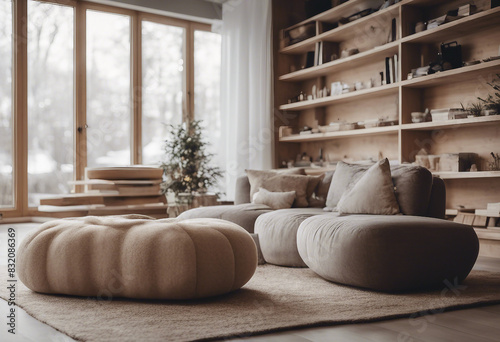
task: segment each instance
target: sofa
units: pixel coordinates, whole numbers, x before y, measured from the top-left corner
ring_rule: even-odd
[[[296,207],[297,199],[291,208],[273,209],[271,204],[252,203],[251,199],[258,193],[254,183],[275,187],[279,179],[285,178],[293,180],[311,176],[271,174],[269,183],[256,182],[252,169],[237,180],[234,205],[196,208],[183,213],[177,218],[181,220],[193,218],[218,218],[237,223],[249,232],[257,236],[260,250],[265,261],[272,264],[289,267],[308,267],[328,281],[380,291],[395,292],[418,290],[443,286],[446,281],[455,282],[465,279],[476,261],[479,249],[479,241],[472,227],[444,220],[446,194],[443,180],[432,175],[427,169],[412,165],[392,165],[386,160],[370,165],[347,164],[340,162],[335,172],[328,172],[314,180],[316,186],[312,194],[307,192],[309,206]],[[313,179],[307,184],[309,189]]]

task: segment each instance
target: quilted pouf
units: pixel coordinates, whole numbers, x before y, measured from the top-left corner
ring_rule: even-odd
[[[195,219],[180,221],[173,219],[156,219],[139,215],[90,217],[62,219],[47,222],[31,233],[22,242],[18,251],[17,269],[19,278],[30,290],[42,293],[99,297],[104,298],[122,297],[152,299],[189,299],[220,295],[240,288],[250,280],[257,268],[257,249],[251,235],[241,227],[231,222],[215,219]]]

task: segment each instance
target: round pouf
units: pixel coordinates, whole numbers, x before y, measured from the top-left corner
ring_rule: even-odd
[[[475,263],[479,249],[479,242],[473,227],[439,219],[414,216],[352,215],[341,217],[333,217],[329,215],[319,215],[305,220],[300,226],[297,233],[298,250],[305,263],[315,272],[324,278],[334,282],[387,292],[397,292],[442,287],[459,282],[466,278]]]
[[[139,215],[90,217],[53,220],[42,225],[23,240],[18,251],[17,269],[19,278],[26,286],[35,292],[84,296],[141,298],[148,299],[190,299],[220,295],[240,288],[250,280],[257,268],[257,249],[251,235],[239,226],[231,222],[215,219],[196,219],[181,221],[174,219],[156,219]]]

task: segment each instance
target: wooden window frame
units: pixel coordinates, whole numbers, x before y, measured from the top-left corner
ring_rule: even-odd
[[[87,103],[86,78],[86,16],[87,10],[92,10],[129,16],[131,25],[130,31],[131,35],[130,45],[131,57],[130,67],[131,73],[131,154],[130,158],[131,164],[142,164],[142,33],[141,29],[143,21],[150,21],[161,24],[181,27],[185,29],[184,49],[186,58],[183,87],[183,116],[182,121],[186,122],[194,119],[194,34],[195,30],[211,31],[211,26],[207,24],[117,7],[83,1],[69,0],[36,0],[36,1],[62,5],[74,8],[74,162],[75,169],[73,178],[77,180],[84,179],[87,162],[87,141],[86,126],[87,118],[86,107]],[[12,1],[13,11],[13,111],[13,157],[14,207],[0,209],[1,218],[8,218],[38,216],[52,216],[48,213],[39,212],[36,207],[28,207],[28,142],[27,73],[28,69],[27,52],[27,14],[28,0]],[[75,186],[75,192],[83,192],[83,186]]]

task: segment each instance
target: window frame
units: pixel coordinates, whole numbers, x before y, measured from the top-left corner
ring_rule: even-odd
[[[211,31],[211,25],[167,16],[85,1],[69,0],[36,0],[36,1],[74,7],[74,121],[74,147],[74,180],[84,180],[87,163],[87,143],[86,124],[87,120],[86,63],[86,10],[93,10],[130,16],[131,30],[130,50],[131,104],[131,149],[130,164],[142,164],[142,44],[141,40],[142,22],[147,21],[185,28],[184,46],[186,59],[183,87],[183,123],[194,119],[194,34],[196,30]],[[13,84],[13,137],[14,169],[13,173],[14,191],[14,208],[0,208],[0,218],[39,216],[54,217],[49,213],[39,212],[37,207],[28,207],[28,166],[27,73],[27,14],[28,0],[12,1],[13,9],[13,66],[12,70]],[[74,188],[75,192],[83,192],[83,186],[79,185]]]

